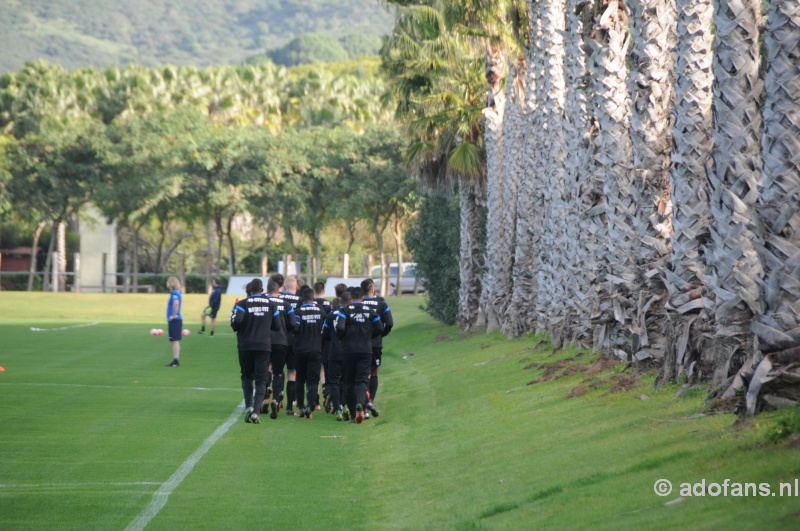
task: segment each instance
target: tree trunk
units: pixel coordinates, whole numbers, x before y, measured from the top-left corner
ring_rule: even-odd
[[[630,358],[630,350],[636,350],[636,345],[630,345],[630,331],[637,302],[638,268],[635,260],[640,254],[641,242],[638,237],[637,202],[641,200],[637,193],[632,170],[633,156],[629,130],[630,101],[626,85],[628,75],[627,56],[629,38],[626,13],[616,0],[611,0],[596,22],[594,38],[589,44],[591,49],[590,72],[592,76],[593,104],[598,130],[595,140],[595,176],[601,183],[608,232],[598,251],[602,253],[605,260],[600,269],[600,306],[595,318],[594,349],[610,351],[621,358]]]
[[[711,210],[713,221],[710,268],[710,282],[716,297],[714,312],[716,328],[713,384],[719,384],[737,371],[754,352],[753,337],[749,327],[753,318],[764,313],[759,284],[765,275],[756,251],[762,240],[751,230],[757,218],[754,209],[761,182],[760,133],[761,125],[759,102],[763,84],[759,77],[760,57],[758,27],[760,16],[760,6],[758,0],[720,0],[716,5],[714,20],[717,47],[714,59],[714,172],[709,174]]]
[[[156,275],[160,274],[162,270],[162,264],[163,246],[166,239],[166,231],[165,224],[159,219],[159,226],[158,230],[159,234],[159,238],[156,250],[155,271]]]
[[[34,278],[37,270],[38,249],[40,236],[47,224],[44,220],[37,224],[34,234],[32,245],[32,251],[29,274],[27,289],[30,293],[33,289]]]
[[[800,316],[797,304],[800,299],[800,270],[797,263],[800,252],[800,208],[795,194],[800,188],[800,87],[800,12],[797,1],[772,0],[767,15],[767,30],[764,43],[769,61],[765,79],[764,126],[761,142],[763,163],[763,187],[756,207],[764,224],[764,246],[759,249],[766,275],[763,287],[764,313],[758,316],[753,327],[759,339],[759,345],[764,354],[800,345]]]
[[[133,232],[133,281],[134,293],[138,292],[139,280],[139,232],[141,228],[141,224],[140,226],[135,228]]]
[[[64,291],[66,284],[67,255],[66,240],[66,224],[63,220],[58,226],[57,233],[58,231],[57,242],[57,254],[58,262],[57,267],[59,275],[58,281],[59,291]]]
[[[403,264],[402,241],[402,217],[400,214],[398,209],[395,213],[395,217],[393,231],[393,236],[395,240],[398,268],[396,279],[396,295],[402,295],[401,282],[403,274]]]
[[[538,11],[538,3],[528,1],[528,5],[531,37],[531,43],[526,56],[526,88],[525,103],[530,118],[524,122],[524,138],[518,199],[513,269],[513,289],[510,303],[506,309],[506,325],[503,330],[510,336],[519,336],[530,330],[533,313],[531,309],[536,297],[537,287],[537,275],[535,265],[538,253],[536,232],[541,230],[541,189],[538,170],[538,166],[541,162],[538,151],[543,130],[539,127],[539,103],[538,84],[541,80],[536,70],[541,52],[541,22]]]
[[[479,309],[481,294],[481,277],[482,273],[480,236],[481,226],[481,194],[477,186],[462,178],[459,182],[460,226],[460,275],[459,304],[457,320],[462,330],[471,330],[479,320]]]
[[[213,225],[210,220],[206,225],[207,256],[207,287],[212,286],[212,280],[216,274],[214,242]]]
[[[568,0],[566,6],[564,75],[566,89],[564,130],[565,152],[565,198],[569,217],[576,221],[565,223],[567,252],[569,257],[565,284],[570,293],[571,314],[575,317],[570,340],[585,347],[591,343],[591,310],[600,305],[596,290],[598,266],[596,249],[599,245],[599,235],[605,233],[605,221],[604,210],[598,201],[602,196],[602,185],[597,185],[590,170],[594,156],[590,135],[591,127],[591,116],[585,87],[587,76],[585,44],[584,34],[592,27],[593,10],[581,0]]]
[[[484,141],[486,153],[487,181],[487,239],[486,258],[487,270],[483,285],[483,292],[480,305],[487,316],[487,331],[491,331],[499,327],[495,301],[498,300],[500,288],[497,281],[497,273],[504,258],[503,239],[501,235],[507,230],[503,222],[504,213],[503,194],[505,177],[504,166],[504,150],[503,122],[505,111],[505,96],[501,89],[504,61],[502,52],[496,47],[487,47],[486,60],[486,76],[488,84],[487,107],[483,109],[484,127]]]
[[[61,215],[52,221],[51,228],[51,235],[47,253],[46,261],[44,270],[42,291],[50,291],[50,287],[52,264],[52,255],[55,249],[57,237],[57,228],[63,218],[63,215]]]
[[[712,148],[712,82],[713,35],[712,30],[713,9],[711,0],[678,0],[676,87],[675,123],[672,132],[673,138],[672,165],[669,173],[673,209],[670,263],[672,268],[664,270],[670,303],[675,310],[671,316],[676,334],[666,334],[665,356],[657,384],[676,380],[680,370],[695,361],[701,349],[700,325],[707,317],[713,295],[704,288],[703,272],[705,267],[704,242],[708,240],[711,217],[708,201],[706,171],[710,164]]]
[[[232,226],[235,215],[231,214],[228,218],[226,227],[227,229],[225,235],[226,236],[229,250],[229,274],[232,276],[237,274],[236,263],[236,257],[235,248],[232,235]]]
[[[381,282],[379,296],[385,297],[388,292],[388,277],[386,269],[385,258],[383,235],[383,231],[379,227],[379,223],[377,219],[373,219],[373,228],[376,238],[379,256],[379,263],[381,267]]]
[[[662,358],[664,350],[665,305],[667,297],[662,275],[647,276],[649,271],[663,271],[669,252],[669,239],[672,233],[672,207],[668,174],[671,148],[671,119],[674,103],[674,73],[677,20],[675,0],[632,0],[629,4],[631,11],[631,30],[633,45],[629,58],[631,69],[628,80],[631,105],[630,122],[635,192],[637,198],[635,215],[637,239],[642,242],[637,259],[640,269],[635,290],[639,303],[635,312],[633,329],[634,353],[638,359]]]

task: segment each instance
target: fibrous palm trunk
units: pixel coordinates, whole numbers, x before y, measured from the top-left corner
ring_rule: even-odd
[[[503,172],[505,176],[503,180],[503,223],[502,240],[498,244],[498,255],[495,259],[494,288],[497,295],[490,303],[492,308],[500,320],[500,326],[504,334],[509,335],[514,318],[508,311],[514,286],[513,272],[514,264],[514,250],[516,245],[517,201],[520,184],[522,179],[524,134],[524,125],[527,118],[527,106],[525,102],[525,78],[526,64],[522,59],[518,64],[509,66],[505,115],[503,122]]]
[[[537,320],[540,327],[547,330],[556,346],[561,346],[568,326],[566,314],[569,296],[566,289],[566,266],[567,258],[565,221],[568,217],[565,195],[565,149],[563,125],[566,92],[564,76],[564,62],[565,0],[540,0],[539,13],[542,27],[541,40],[540,98],[538,107],[540,134],[541,174],[544,219],[543,217],[538,259],[539,288],[536,300]]]
[[[481,208],[483,192],[478,184],[465,178],[460,178],[458,182],[460,213],[460,272],[459,305],[457,316],[457,320],[462,330],[470,330],[475,326],[479,318],[480,309],[482,265],[481,260]]]
[[[628,331],[633,322],[635,290],[638,284],[636,259],[640,254],[641,243],[637,231],[637,203],[642,200],[635,185],[632,168],[633,156],[629,128],[630,101],[626,85],[628,74],[626,59],[629,37],[625,12],[617,1],[610,1],[595,26],[595,38],[589,43],[591,48],[590,68],[598,132],[595,141],[595,169],[597,177],[603,184],[603,196],[607,226],[604,253],[605,263],[601,268],[601,303],[595,318],[594,348],[598,350],[608,350],[622,358],[629,358]]]
[[[772,0],[767,13],[767,31],[764,41],[769,61],[765,79],[765,92],[762,141],[763,185],[756,207],[763,223],[763,245],[758,248],[765,271],[763,290],[764,314],[758,315],[751,328],[759,338],[759,347],[767,357],[759,365],[748,389],[747,398],[747,412],[753,414],[757,409],[759,395],[770,395],[792,399],[796,405],[798,396],[797,368],[789,382],[768,381],[776,371],[780,373],[781,365],[796,365],[799,357],[795,348],[793,355],[786,350],[800,346],[800,82],[800,4],[795,0]]]
[[[484,279],[481,306],[487,318],[487,331],[491,331],[499,327],[499,315],[497,301],[503,297],[504,292],[507,288],[500,279],[502,267],[513,247],[513,239],[510,241],[505,219],[504,189],[506,184],[505,159],[505,130],[504,126],[505,110],[505,97],[501,90],[494,95],[494,86],[490,84],[488,101],[492,104],[483,110],[484,122],[484,140],[486,152],[487,210],[486,273]],[[494,71],[489,71],[487,62],[487,75],[495,76]]]
[[[591,314],[594,308],[599,307],[599,299],[597,295],[599,248],[606,232],[605,209],[602,202],[602,183],[598,181],[592,167],[594,157],[592,136],[593,118],[587,87],[588,78],[585,45],[586,33],[592,26],[591,6],[584,0],[567,0],[566,9],[565,71],[566,96],[564,128],[564,136],[566,145],[565,162],[565,190],[570,217],[576,222],[566,223],[567,245],[571,259],[566,283],[571,292],[572,315],[575,319],[572,331],[572,340],[581,346],[591,342],[592,334]]]
[[[711,232],[712,242],[709,254],[710,282],[715,298],[714,316],[715,322],[714,372],[713,383],[720,384],[751,359],[754,349],[750,325],[754,316],[762,314],[761,290],[759,284],[763,279],[763,269],[756,252],[757,236],[752,229],[756,220],[754,208],[761,180],[759,99],[763,84],[759,77],[759,3],[755,0],[719,0],[714,15],[717,44],[713,67],[714,75],[714,171],[709,174],[710,204],[714,227]]]
[[[712,0],[678,0],[676,87],[675,123],[672,130],[673,140],[672,163],[670,171],[671,193],[673,208],[673,232],[670,257],[671,269],[664,270],[670,305],[674,313],[665,351],[659,382],[674,381],[682,367],[689,369],[700,349],[699,324],[707,318],[706,307],[710,307],[713,296],[704,290],[703,272],[705,265],[703,253],[711,217],[706,186],[706,172],[710,162],[713,144],[712,135],[712,82],[713,35],[711,31],[713,15]]]
[[[627,82],[631,100],[630,129],[633,152],[634,185],[639,199],[635,205],[636,232],[641,244],[636,260],[640,268],[635,296],[639,300],[632,330],[634,354],[638,360],[663,357],[666,291],[661,276],[656,273],[663,268],[669,253],[669,241],[672,231],[671,219],[672,213],[668,172],[671,147],[671,116],[674,105],[674,76],[677,14],[674,0],[632,0],[629,4],[631,12],[631,33],[633,44],[630,55],[631,69]]]
[[[536,297],[537,281],[535,266],[536,257],[538,252],[536,232],[540,230],[540,220],[542,216],[540,201],[541,195],[539,175],[536,173],[539,162],[538,143],[541,137],[541,130],[538,126],[538,111],[537,74],[541,37],[541,27],[537,5],[529,0],[530,45],[526,57],[526,86],[525,101],[527,118],[522,128],[524,132],[523,154],[521,163],[522,173],[517,204],[516,245],[514,250],[513,287],[511,302],[506,311],[506,334],[513,337],[524,334],[531,329],[531,321],[534,317],[532,307]]]

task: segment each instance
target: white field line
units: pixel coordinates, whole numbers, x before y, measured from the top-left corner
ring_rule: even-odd
[[[169,390],[216,391],[236,391],[240,392],[241,388],[217,388],[195,387],[168,387],[146,386],[137,386],[133,385],[129,386],[96,385],[84,384],[54,383],[15,382],[2,384],[5,386],[18,386],[41,387],[63,387],[86,388],[111,389],[126,389]]]
[[[40,332],[61,331],[94,326],[99,324],[99,322],[92,322],[92,323],[77,325],[69,326],[54,328],[39,328],[31,327],[29,331],[36,332]]]
[[[234,423],[240,420],[240,416],[244,409],[244,400],[234,410],[227,420],[212,433],[192,455],[187,458],[173,474],[154,494],[150,503],[134,520],[126,529],[126,531],[139,531],[144,529],[166,504],[170,495],[181,483],[205,454],[229,429]]]
[[[161,485],[161,482],[142,481],[144,482],[95,482],[73,483],[47,483],[25,484],[0,484],[0,489],[33,488],[73,488],[80,487],[111,486],[146,486]]]

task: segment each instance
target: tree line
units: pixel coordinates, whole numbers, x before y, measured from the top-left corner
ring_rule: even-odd
[[[131,237],[132,274],[136,285],[142,238],[154,255],[151,272],[165,271],[172,253],[188,239],[208,245],[202,269],[209,275],[219,273],[223,247],[227,250],[228,273],[238,272],[236,218],[245,217],[262,231],[265,247],[282,231],[294,257],[298,255],[295,235],[307,239],[312,257],[320,257],[323,229],[338,223],[349,235],[347,251],[353,246],[358,223],[374,236],[382,264],[385,251],[383,235],[392,222],[404,224],[417,202],[416,186],[401,158],[406,141],[379,101],[383,91],[380,78],[363,76],[358,65],[339,73],[311,68],[291,73],[268,64],[211,69],[171,68],[84,69],[72,72],[42,62],[28,64],[22,71],[0,77],[0,125],[2,129],[2,219],[37,226],[32,239],[37,240],[46,223],[55,229],[78,212],[89,201]],[[47,261],[57,246],[57,230],[51,230]],[[44,269],[45,283],[49,282],[50,263]],[[401,228],[396,246],[403,244]]]
[[[394,29],[381,54],[399,114],[413,133],[408,158],[435,186],[457,184],[460,201],[461,230],[460,293],[457,318],[462,328],[500,329],[510,336],[545,330],[557,346],[567,343],[585,345],[636,364],[654,363],[660,367],[659,383],[711,381],[711,396],[737,402],[741,411],[797,403],[795,368],[800,342],[800,267],[800,205],[796,192],[800,186],[800,97],[796,56],[800,24],[796,1],[775,0],[763,5],[756,1],[644,0],[599,2],[580,0],[504,1],[464,0],[392,0],[398,6]]]

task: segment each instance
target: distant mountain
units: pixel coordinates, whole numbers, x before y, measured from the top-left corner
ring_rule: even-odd
[[[236,63],[250,57],[279,49],[303,34],[328,35],[343,43],[367,40],[390,33],[393,15],[382,0],[15,0],[0,0],[0,72],[16,71],[27,61],[42,58],[69,68],[81,66],[120,66],[132,63],[146,65],[170,64],[203,66]]]

